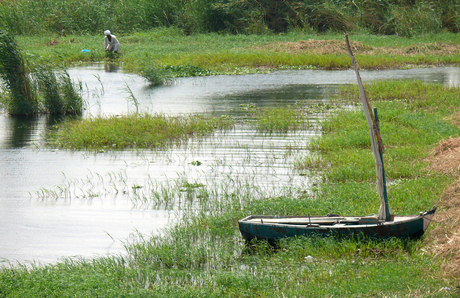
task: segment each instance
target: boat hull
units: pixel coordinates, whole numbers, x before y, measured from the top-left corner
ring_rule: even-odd
[[[407,238],[416,239],[421,237],[426,230],[437,208],[432,209],[413,216],[395,216],[392,221],[383,222],[369,223],[364,219],[369,217],[351,217],[353,220],[348,217],[341,217],[336,219],[329,217],[285,217],[263,216],[249,216],[239,221],[239,228],[242,235],[246,241],[250,241],[254,239],[265,239],[271,241],[285,238],[303,236],[336,236],[340,237],[359,236],[374,238]]]

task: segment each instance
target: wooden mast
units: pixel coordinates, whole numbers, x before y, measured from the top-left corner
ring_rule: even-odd
[[[361,98],[364,111],[368,125],[369,126],[371,143],[376,165],[377,183],[381,204],[379,212],[379,220],[390,221],[390,214],[387,195],[383,163],[383,157],[384,149],[380,133],[378,124],[375,118],[368,99],[362,82],[359,73],[358,67],[354,58],[348,38],[347,32],[345,32],[345,38],[347,47],[353,67],[355,71],[358,83]]]

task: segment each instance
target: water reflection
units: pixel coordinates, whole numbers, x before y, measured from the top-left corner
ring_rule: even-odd
[[[115,65],[111,63],[106,63],[102,66],[104,66],[104,71],[107,72],[118,72],[122,69],[121,68],[119,65]]]
[[[46,132],[53,126],[65,120],[65,119],[79,117],[74,115],[70,116],[52,115],[28,116],[14,116],[2,115],[0,118],[0,149],[16,149],[26,147],[32,145],[38,145],[42,142]]]
[[[41,123],[42,124],[38,116],[32,117],[15,117],[12,116],[8,117],[3,117],[3,121],[0,122],[0,134],[1,148],[5,148],[9,149],[20,148],[25,146],[29,144],[36,139],[36,133],[41,130],[37,129]]]

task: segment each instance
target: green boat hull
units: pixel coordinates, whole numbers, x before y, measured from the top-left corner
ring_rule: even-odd
[[[307,236],[336,236],[340,237],[359,236],[357,235],[373,238],[407,238],[416,239],[421,237],[426,230],[437,208],[434,208],[416,215],[408,216],[394,216],[391,221],[381,222],[374,222],[367,220],[370,217],[339,217],[336,219],[333,217],[293,217],[260,216],[249,216],[239,221],[239,228],[242,235],[246,241],[250,241],[254,239],[265,239],[271,241],[290,237]]]

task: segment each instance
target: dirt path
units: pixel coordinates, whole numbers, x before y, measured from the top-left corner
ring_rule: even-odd
[[[365,45],[359,42],[351,42],[352,49],[355,54],[376,55],[380,54],[406,56],[423,54],[426,55],[441,55],[458,54],[460,51],[460,44],[454,44],[435,43],[425,44],[418,44],[407,47],[373,47]],[[276,52],[301,53],[307,52],[321,54],[348,54],[346,46],[343,40],[304,40],[296,42],[283,42],[273,43],[260,47],[256,47],[256,49],[267,49]]]

